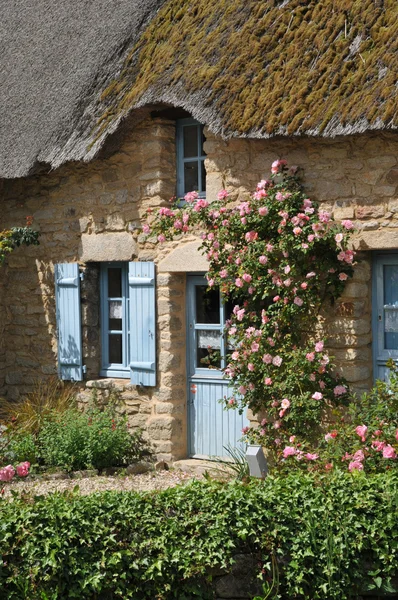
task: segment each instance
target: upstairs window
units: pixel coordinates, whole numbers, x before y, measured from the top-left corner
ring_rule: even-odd
[[[206,156],[203,147],[205,139],[203,131],[204,126],[193,119],[187,118],[177,120],[177,197],[182,198],[187,192],[196,191],[199,193],[199,197],[205,198],[206,194],[206,175],[204,163]]]

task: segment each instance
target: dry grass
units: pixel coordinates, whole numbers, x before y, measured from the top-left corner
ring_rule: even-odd
[[[21,431],[25,431],[33,434],[37,434],[41,427],[45,418],[53,411],[60,413],[76,405],[76,387],[71,384],[63,382],[54,377],[44,380],[37,380],[32,392],[19,401],[13,402],[4,399],[0,399],[0,421],[7,423],[12,422],[17,429]]]

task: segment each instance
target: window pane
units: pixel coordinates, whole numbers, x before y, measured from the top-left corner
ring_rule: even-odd
[[[201,161],[201,167],[202,189],[199,191],[204,192],[206,191],[206,173],[204,161],[205,160]]]
[[[201,156],[206,156],[206,154],[203,147],[204,143],[206,140],[205,136],[203,132],[204,130],[204,126],[202,126],[201,129]]]
[[[184,154],[184,158],[190,158],[198,156],[198,128],[196,125],[194,125],[183,127],[183,134]]]
[[[123,312],[122,301],[109,301],[109,330],[115,330],[122,331],[123,327]]]
[[[109,362],[113,364],[122,364],[123,360],[122,355],[122,334],[109,334]]]
[[[398,265],[384,265],[384,318],[385,340],[385,348],[388,349],[394,350],[398,349]]]
[[[221,334],[220,330],[197,330],[197,368],[220,368],[221,364],[221,357],[220,353],[221,345]]]
[[[122,268],[108,268],[108,297],[122,297]]]
[[[184,163],[184,193],[192,191],[197,191],[199,186],[198,183],[198,161],[192,162],[191,161]]]
[[[203,324],[220,324],[220,297],[218,289],[211,290],[206,293],[206,285],[195,287],[196,297],[196,323]]]

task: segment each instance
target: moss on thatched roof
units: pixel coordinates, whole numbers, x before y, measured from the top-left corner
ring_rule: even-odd
[[[161,104],[181,107],[222,136],[268,137],[274,135],[344,135],[372,130],[395,129],[397,125],[398,0],[194,0],[98,0],[94,3],[66,0],[50,3],[46,0],[4,0],[3,36],[0,42],[3,82],[0,98],[0,128],[2,135],[0,154],[0,177],[24,176],[43,163],[56,167],[67,160],[89,160],[96,155],[110,134],[127,129],[120,123],[130,114],[129,125],[146,113],[142,108]]]
[[[251,0],[169,0],[157,14],[127,57],[121,74],[104,92],[102,97],[108,106],[108,113],[98,122],[99,132],[116,116],[134,106],[161,99],[179,101],[200,119],[225,135],[266,136],[280,134],[336,135],[397,126],[398,20],[398,2],[394,0],[288,0],[282,2]]]

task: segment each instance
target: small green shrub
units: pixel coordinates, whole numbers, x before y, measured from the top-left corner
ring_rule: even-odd
[[[359,594],[372,590],[375,595],[388,591],[394,594],[393,581],[398,574],[398,474],[333,473],[321,475],[298,472],[285,477],[268,477],[264,482],[253,480],[248,484],[239,483],[197,482],[153,494],[141,494],[126,492],[107,492],[89,495],[59,493],[33,498],[15,494],[12,501],[0,500],[1,537],[0,598],[7,600],[80,599],[189,600],[214,598],[209,586],[210,569],[228,568],[235,555],[245,553],[258,556],[258,572],[265,576],[264,596],[272,599],[321,600],[344,600],[358,598]]]
[[[0,456],[0,466],[10,463],[15,464],[27,461],[31,464],[37,464],[39,457],[39,449],[35,437],[31,434],[18,431],[12,431],[10,437],[4,445],[4,448]]]
[[[102,409],[94,407],[85,412],[75,409],[71,409],[61,414],[54,414],[44,424],[38,436],[42,459],[45,465],[61,467],[70,470],[86,469],[92,467],[100,469],[108,467],[125,465],[134,460],[138,459],[142,450],[142,446],[139,433],[130,433],[126,418],[118,415],[115,411],[113,406]]]

